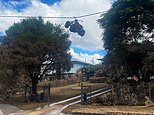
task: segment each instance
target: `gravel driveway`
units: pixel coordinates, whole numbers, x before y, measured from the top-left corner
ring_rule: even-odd
[[[17,107],[9,104],[0,104],[0,115],[10,115],[8,114],[12,113],[22,110]]]

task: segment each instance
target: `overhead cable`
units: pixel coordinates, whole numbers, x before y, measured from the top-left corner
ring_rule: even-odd
[[[46,18],[53,18],[66,19],[71,19],[78,18],[82,18],[94,15],[102,14],[106,12],[95,12],[97,13],[85,14],[87,15],[73,16],[56,16],[58,17],[52,16],[28,16],[24,15],[26,16],[22,15],[0,15],[0,18],[39,18],[37,17]]]

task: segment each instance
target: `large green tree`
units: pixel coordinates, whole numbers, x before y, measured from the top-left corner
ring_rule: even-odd
[[[139,42],[139,40],[152,40],[153,36],[154,22],[154,1],[152,0],[118,0],[116,1],[115,1],[110,9],[107,13],[103,14],[101,19],[98,20],[98,21],[100,25],[103,29],[104,31],[103,33],[104,47],[111,50],[117,47],[117,44],[128,44],[136,42]]]
[[[132,94],[138,95],[138,100],[140,96],[136,93],[138,92],[142,93],[140,88],[138,91],[137,87],[130,88],[129,85],[138,85],[140,80],[139,75],[140,71],[142,73],[143,81],[150,82],[149,78],[153,73],[154,75],[154,65],[154,29],[154,0],[117,0],[112,4],[111,8],[104,14],[100,16],[102,17],[98,20],[98,22],[100,26],[103,30],[103,35],[102,39],[104,43],[104,47],[107,51],[107,54],[104,59],[104,64],[110,65],[111,69],[109,73],[113,73],[110,76],[110,82],[114,87],[115,90],[113,90],[118,98],[118,103],[124,102],[125,104],[127,99],[122,100],[122,97],[126,97],[126,96],[128,92],[128,90],[124,90],[125,88],[129,88],[130,94],[128,97],[131,97],[131,93]],[[132,83],[127,81],[126,77],[134,76],[132,75],[136,75],[138,77],[138,81],[132,80]],[[128,102],[132,102],[129,99]],[[123,94],[122,92],[119,91],[123,91]]]
[[[112,6],[108,11],[107,13],[103,14],[99,20],[98,21],[100,25],[100,26],[103,30],[103,36],[102,40],[104,41],[104,46],[108,53],[105,60],[107,60],[111,63],[114,64],[112,63],[118,64],[123,66],[125,65],[129,66],[133,65],[133,68],[136,67],[136,69],[139,69],[142,63],[143,57],[144,59],[148,50],[154,50],[153,46],[154,46],[153,42],[154,30],[154,0],[116,0],[112,5]]]
[[[68,52],[71,43],[69,39],[68,40],[69,34],[64,31],[60,25],[54,25],[49,22],[44,22],[42,18],[31,18],[29,19],[25,19],[20,22],[13,25],[6,31],[6,35],[2,41],[0,47],[0,56],[1,60],[0,63],[1,71],[0,73],[2,78],[7,81],[8,80],[10,81],[15,80],[14,84],[19,84],[19,80],[20,81],[24,81],[21,83],[28,84],[28,80],[31,83],[32,87],[32,92],[33,94],[37,94],[37,84],[45,75],[51,71],[56,71],[58,78],[60,78],[61,71],[62,72],[68,71],[71,68],[72,64],[70,60],[71,60],[71,56]]]

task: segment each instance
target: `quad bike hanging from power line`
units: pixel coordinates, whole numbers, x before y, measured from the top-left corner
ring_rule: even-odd
[[[79,23],[77,19],[76,19],[72,21],[66,21],[65,26],[65,28],[69,28],[70,31],[74,33],[79,33],[77,34],[83,37],[85,34],[85,30],[84,30],[82,25]]]

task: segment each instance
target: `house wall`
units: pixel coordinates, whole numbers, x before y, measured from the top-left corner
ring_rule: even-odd
[[[78,70],[83,67],[83,64],[74,63],[73,66],[69,72],[70,73],[76,73],[77,71]]]

